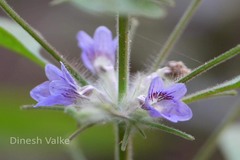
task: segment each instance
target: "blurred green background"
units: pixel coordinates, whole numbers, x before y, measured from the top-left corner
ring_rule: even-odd
[[[62,160],[71,159],[72,155],[68,146],[60,145],[10,145],[9,142],[10,137],[30,138],[39,137],[68,137],[77,127],[76,122],[70,117],[59,111],[52,111],[20,110],[20,105],[36,103],[29,97],[29,92],[33,87],[46,80],[43,69],[22,57],[1,48],[0,51],[0,99],[0,159],[7,160],[19,159],[38,160],[51,160],[55,159]],[[240,1],[236,0],[227,1],[221,0],[215,0],[209,1],[205,0],[172,53],[170,60],[181,60],[186,63],[188,67],[194,68],[208,60],[222,53],[238,44],[240,40],[240,9],[239,11]],[[83,12],[71,5],[65,4],[54,6],[49,5],[50,0],[8,0],[9,4],[25,19],[35,28],[71,62],[75,64],[80,63],[80,50],[77,46],[76,38],[76,33],[80,30],[85,30],[91,35],[99,25],[105,25],[115,31],[115,17],[97,14],[91,14]],[[235,97],[230,97],[218,98],[196,102],[190,105],[194,114],[193,119],[187,122],[175,124],[167,123],[170,125],[187,132],[195,136],[196,140],[192,142],[187,141],[175,136],[152,130],[147,130],[147,140],[137,134],[134,140],[134,158],[142,160],[152,159],[171,160],[175,159],[180,160],[190,160],[213,130],[221,121],[240,96]],[[139,22],[139,27],[132,43],[131,70],[133,73],[139,70],[144,70],[147,64],[151,63],[151,59],[156,55],[161,48],[167,37],[191,0],[176,1],[176,7],[169,8],[167,16],[163,19],[154,19],[138,18]],[[114,145],[114,134],[112,125],[105,125],[91,128],[79,136],[76,142],[88,159],[100,159],[109,160],[113,159]],[[213,69],[198,78],[187,84],[189,93],[208,87],[232,78],[240,73],[239,56]],[[224,159],[224,155],[218,149],[211,159]],[[6,16],[1,10],[0,16]],[[44,50],[43,55],[48,57]],[[51,61],[56,64],[50,57]]]

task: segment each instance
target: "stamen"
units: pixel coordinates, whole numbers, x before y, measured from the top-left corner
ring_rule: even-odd
[[[158,95],[158,99],[157,97],[158,100],[156,101],[160,102],[162,100],[172,100],[173,98],[174,97],[170,95],[170,93],[163,92],[159,92]]]

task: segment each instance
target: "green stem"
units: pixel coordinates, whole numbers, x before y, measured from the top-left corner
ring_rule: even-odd
[[[60,61],[63,62],[76,79],[80,83],[83,85],[86,85],[87,83],[88,82],[84,79],[82,77],[76,70],[76,69],[69,65],[66,60],[62,58],[61,54],[53,47],[40,35],[36,32],[34,28],[33,28],[23,19],[9,6],[5,0],[0,0],[0,5],[5,12],[16,22],[26,31],[45,49],[53,58],[60,62]]]
[[[122,151],[120,146],[121,146],[125,131],[125,127],[126,125],[123,121],[122,123],[118,123],[116,127],[116,140],[115,144],[116,142],[115,151],[115,160],[126,160],[127,156],[127,151]]]
[[[240,109],[239,100],[237,104],[235,107],[234,107],[222,122],[215,130],[205,143],[198,152],[195,157],[194,160],[205,160],[209,159],[209,158],[214,151],[215,147],[216,147],[217,141],[220,136],[224,130],[240,116]]]
[[[221,93],[231,90],[235,89],[240,88],[240,76],[237,76],[237,77],[233,79],[218,85],[204,90],[198,92],[187,96],[183,98],[183,101],[186,103],[191,103],[196,101],[199,100],[206,98],[208,98],[210,96],[216,95],[216,96],[220,93]]]
[[[126,156],[126,160],[133,160],[133,140],[132,136],[134,135],[130,135],[129,139],[128,140],[127,151],[128,151]]]
[[[128,125],[124,125],[126,126],[125,131],[121,145],[121,150],[124,152],[127,148],[127,152],[125,153],[128,153],[124,156],[126,156],[125,159],[130,160],[132,160],[133,156],[132,136],[133,136],[132,129],[133,126],[130,124],[126,124]]]
[[[127,91],[128,87],[129,71],[129,48],[128,23],[128,18],[119,16],[118,19],[118,24],[119,42],[118,61],[118,94],[118,98],[120,102]]]
[[[163,124],[157,123],[147,120],[139,120],[139,124],[140,123],[143,125],[145,125],[151,128],[154,128],[159,129],[167,133],[169,133],[183,138],[187,140],[191,140],[192,141],[196,139],[191,135],[186,133],[174,128],[170,127],[167,126]]]
[[[213,59],[207,62],[193,70],[191,73],[184,77],[179,80],[178,81],[178,82],[183,83],[187,82],[191,80],[201,74],[218,65],[239,54],[240,52],[240,45],[237,45],[237,46],[224,53]]]
[[[190,4],[185,12],[178,23],[175,27],[173,31],[171,33],[169,37],[163,46],[159,54],[159,55],[156,60],[153,64],[151,69],[151,73],[152,72],[158,69],[159,66],[166,60],[170,53],[170,52],[174,47],[176,43],[180,37],[190,21],[196,11],[200,5],[200,4],[202,0],[192,0],[191,4]]]
[[[118,59],[118,94],[119,110],[121,110],[121,102],[128,89],[129,69],[129,51],[129,30],[128,17],[123,17],[119,16],[118,19],[118,34],[119,40]],[[124,136],[125,128],[125,122],[122,122],[117,124],[116,135],[116,143],[115,160],[123,160],[127,158],[127,151],[122,151],[119,145],[120,145],[121,142]]]

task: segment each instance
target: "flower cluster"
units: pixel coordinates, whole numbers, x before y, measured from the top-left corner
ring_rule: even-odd
[[[31,97],[38,102],[34,107],[43,106],[52,106],[56,105],[71,106],[88,106],[92,102],[95,107],[101,108],[102,104],[107,104],[107,106],[114,106],[111,108],[116,109],[118,104],[112,99],[116,99],[117,95],[117,76],[115,68],[116,53],[118,42],[118,38],[112,38],[112,32],[107,28],[103,26],[97,28],[92,39],[85,31],[80,31],[77,35],[78,44],[82,51],[81,56],[83,63],[88,70],[92,72],[92,74],[103,80],[98,83],[96,82],[91,85],[83,86],[83,87],[79,85],[66,68],[62,62],[61,65],[61,70],[50,64],[46,65],[45,71],[48,80],[34,88],[31,92]],[[140,89],[135,86],[140,84],[138,83],[133,83],[132,88],[139,89],[139,92],[133,91],[138,94],[131,97],[129,92],[126,96],[126,108],[121,110],[121,112],[130,111],[122,114],[130,116],[136,112],[144,113],[148,112],[151,118],[164,118],[172,122],[185,121],[191,119],[192,115],[192,111],[186,104],[181,101],[182,97],[186,94],[187,90],[185,85],[181,83],[177,83],[169,84],[163,81],[159,74],[156,72],[149,75],[145,75],[140,79],[143,79]],[[110,87],[103,87],[104,83]],[[98,96],[92,96],[92,94],[96,94]],[[102,78],[107,75],[107,78]],[[135,109],[131,109],[132,106]]]

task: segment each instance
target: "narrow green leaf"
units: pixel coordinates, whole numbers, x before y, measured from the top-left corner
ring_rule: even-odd
[[[188,140],[195,140],[195,138],[191,135],[186,133],[174,128],[167,126],[163,124],[157,123],[147,120],[140,120],[140,123],[149,127],[151,127],[162,130],[162,131],[175,135]]]
[[[147,137],[145,133],[138,125],[134,124],[134,126],[137,130],[143,137],[144,138],[146,138]]]
[[[219,94],[224,92],[227,91],[235,89],[240,88],[240,75],[235,78],[226,82],[223,83],[207,89],[205,89],[201,91],[197,92],[193,94],[191,94],[183,98],[183,101],[186,103],[190,103],[203,99],[207,98],[211,96]]]
[[[29,34],[18,25],[12,21],[2,17],[0,17],[0,46],[1,46],[10,50],[21,55],[38,64],[43,67],[46,62],[47,64],[47,60],[42,57],[40,53],[41,47]]]
[[[228,90],[230,91],[225,91],[218,93],[214,94],[214,93],[204,96],[201,95],[203,93],[199,93],[200,95],[196,94],[199,92],[192,94],[188,95],[181,100],[183,101],[188,104],[188,103],[192,103],[200,100],[212,98],[224,96],[235,96],[239,93],[235,90]],[[202,90],[203,91],[198,91],[200,92],[204,91]]]
[[[210,96],[211,97],[225,96],[234,96],[238,95],[238,94],[237,90],[228,90],[230,91],[226,91],[219,93],[218,93],[214,95]]]
[[[179,80],[178,82],[183,82],[181,83],[187,82],[196,77],[207,71],[212,68],[226,61],[231,58],[232,58],[240,53],[240,45],[237,45],[237,46],[224,53],[213,59],[207,62],[193,70],[191,73],[184,77]]]
[[[165,5],[171,5],[175,4],[171,1],[161,0],[157,2],[158,1],[148,0],[89,0],[68,0],[81,9],[83,9],[90,12],[107,13],[114,14],[115,16],[117,12],[118,13],[122,16],[130,15],[133,16],[143,16],[151,18],[159,18],[164,16],[165,14],[165,8],[164,10]],[[56,5],[56,0],[54,2]]]
[[[42,106],[34,107],[34,105],[24,105],[20,107],[22,110],[55,110],[64,111],[66,107],[64,106]]]
[[[84,131],[89,128],[90,128],[97,124],[98,123],[89,123],[91,124],[87,124],[82,126],[68,137],[69,140],[71,141],[79,135]]]
[[[126,124],[126,127],[122,142],[121,149],[123,151],[125,151],[129,140],[130,135],[131,137],[132,125],[128,124],[127,126]]]

